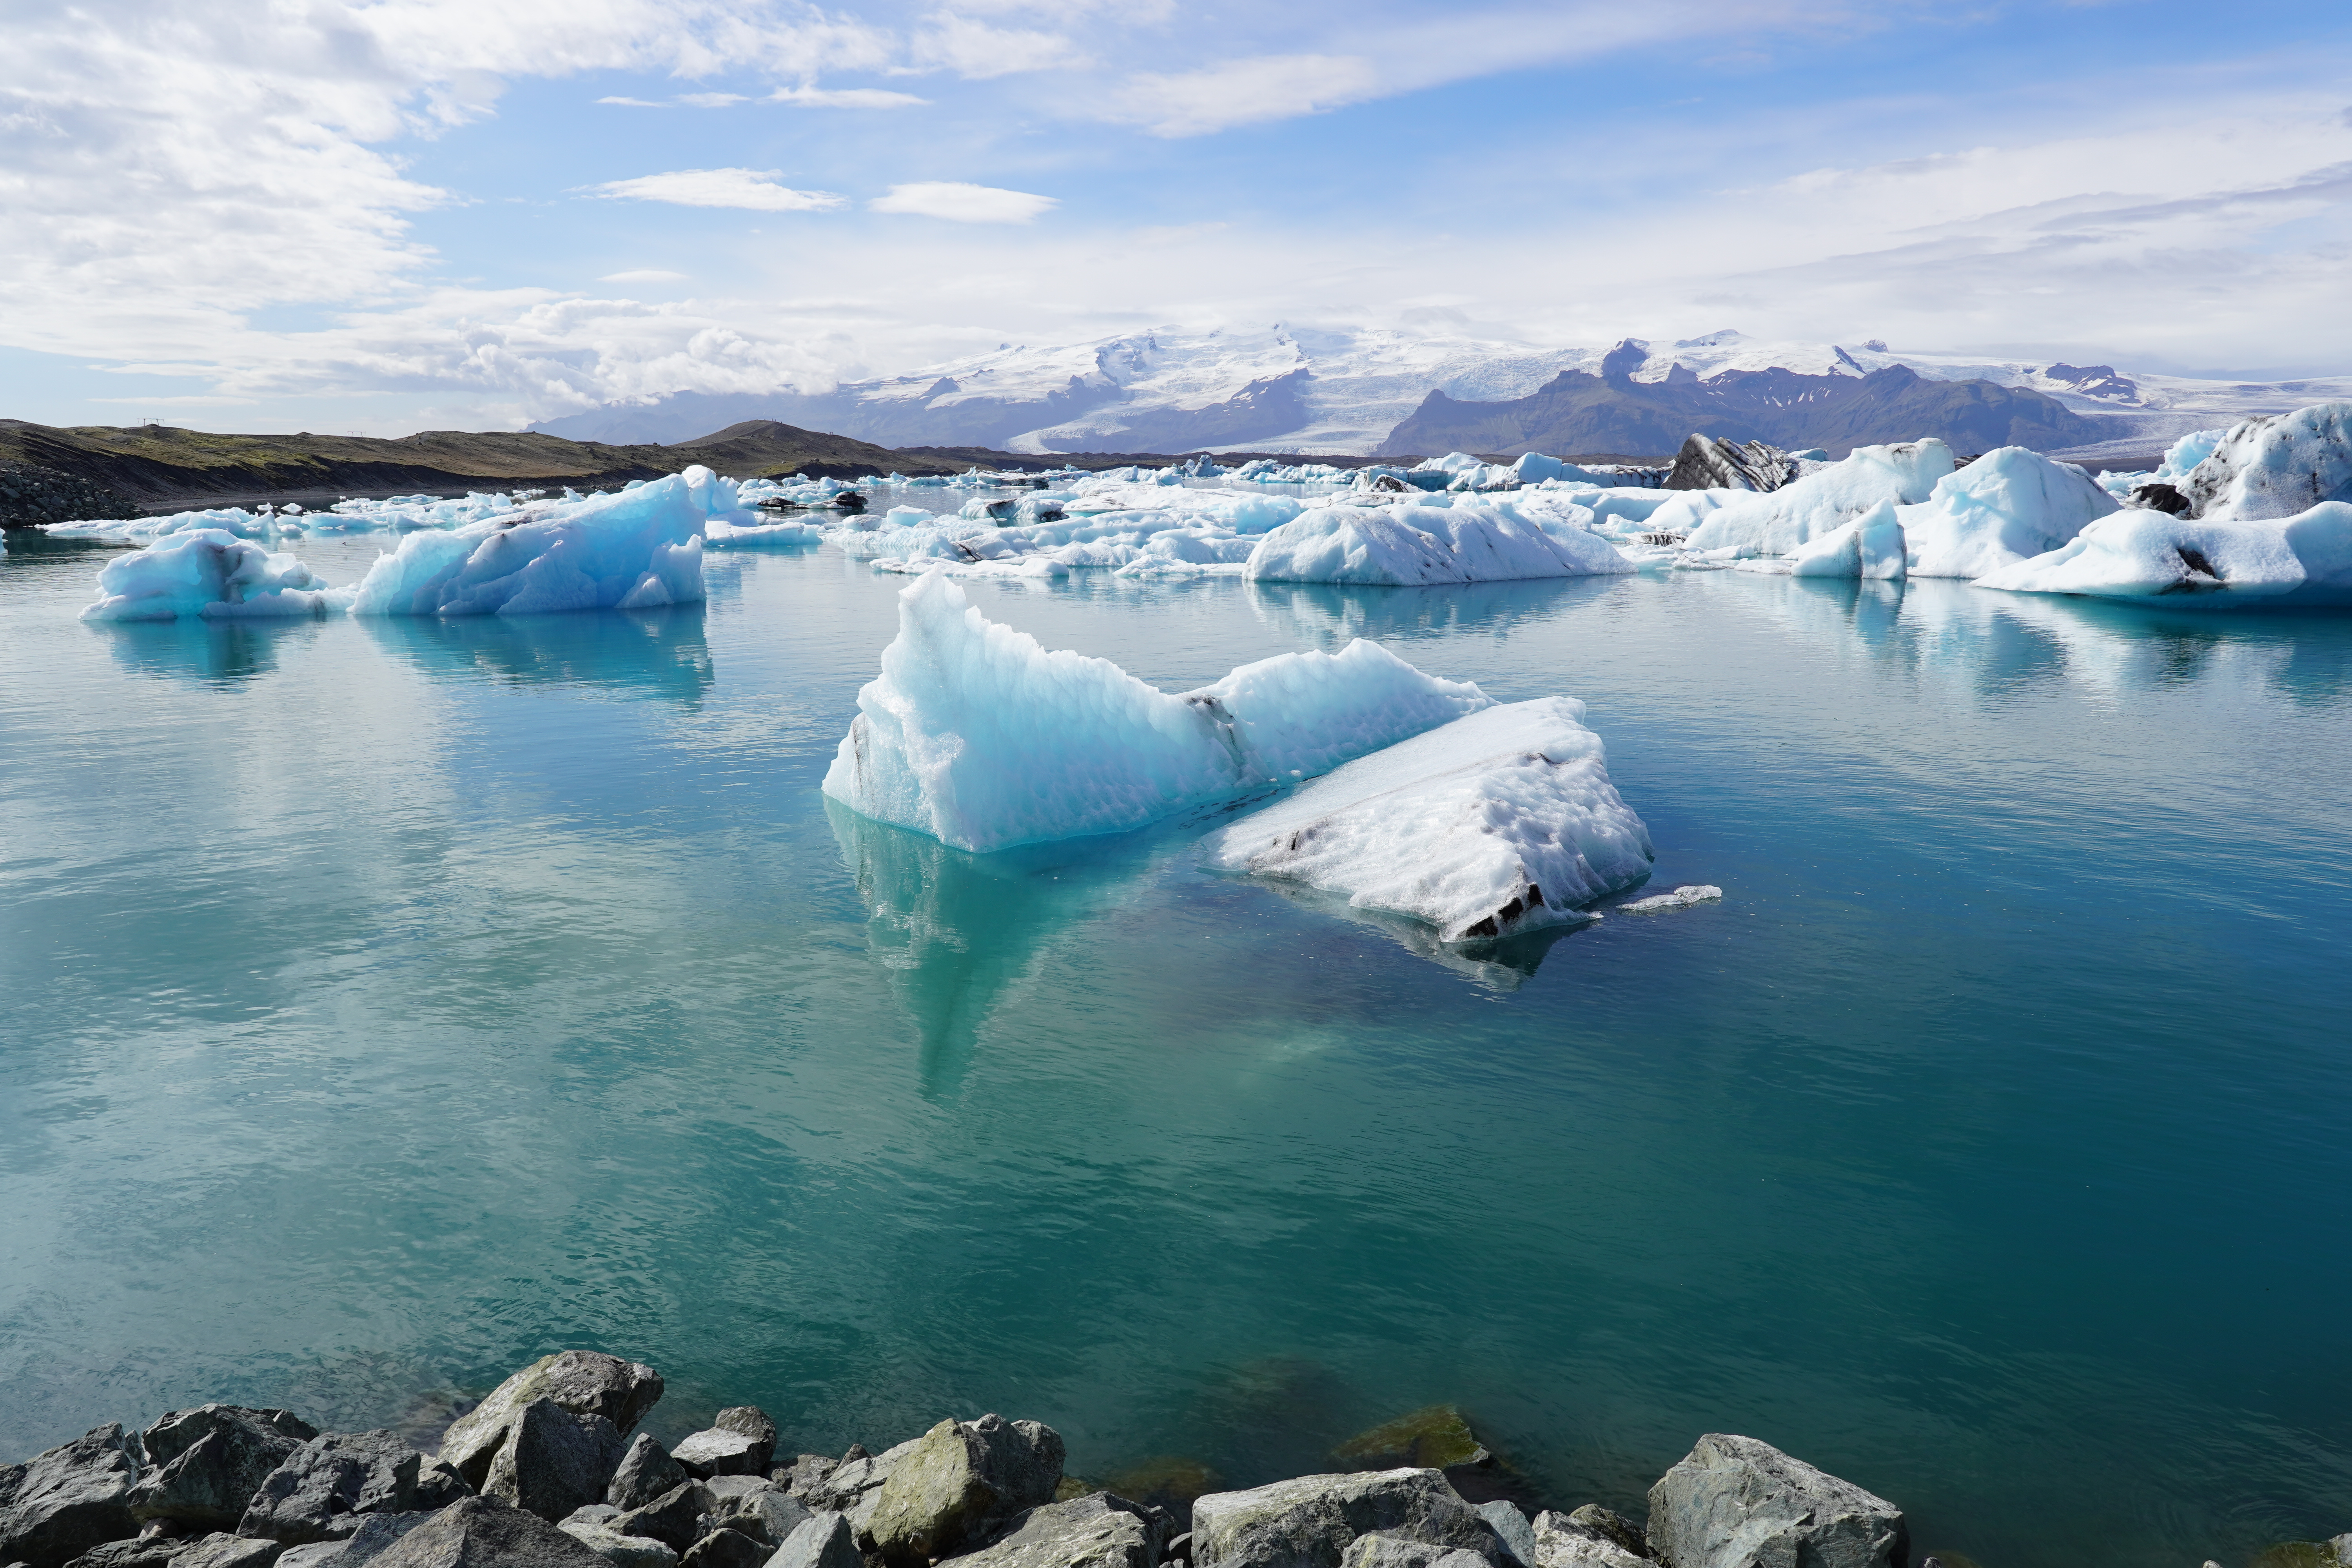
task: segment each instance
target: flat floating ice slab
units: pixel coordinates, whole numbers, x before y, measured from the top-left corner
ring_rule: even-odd
[[[824,792],[866,816],[914,829],[974,852],[1126,830],[1270,783],[1291,783],[1494,704],[1476,686],[1429,677],[1374,643],[1357,640],[1337,654],[1289,654],[1240,667],[1214,684],[1180,696],[1157,689],[1106,660],[1043,647],[1031,636],[986,619],[946,574],[933,572],[899,592],[899,634],[883,652],[881,675],[859,691],[857,713],[824,782]]]
[[[1608,775],[1602,742],[1583,722],[1583,703],[1556,697],[1489,708],[1360,758],[1203,840],[1203,863],[1229,872],[1283,879],[1346,896],[1353,907],[1411,916],[1434,927],[1442,942],[1499,935],[1578,919],[1579,907],[1636,882],[1649,872],[1654,851],[1644,824],[1619,795]]]
[[[1689,907],[1702,902],[1719,901],[1723,896],[1721,888],[1711,885],[1683,885],[1666,893],[1654,895],[1615,906],[1613,913],[1658,913]]]

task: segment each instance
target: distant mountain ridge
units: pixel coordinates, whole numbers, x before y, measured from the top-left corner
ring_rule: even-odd
[[[1693,432],[1735,442],[1760,440],[1783,448],[1824,447],[1839,458],[1856,446],[1935,436],[1969,453],[2015,444],[2046,451],[2095,442],[2105,435],[2100,424],[2030,388],[2005,387],[1987,380],[1929,381],[1899,363],[1855,376],[1802,374],[1781,368],[1732,371],[1705,381],[1687,370],[1648,384],[1631,379],[1620,362],[1609,374],[1566,372],[1525,398],[1496,403],[1465,403],[1433,391],[1419,410],[1394,428],[1381,450],[1397,454],[1466,449],[1505,455],[1612,449],[1654,452],[1674,451]]]
[[[1076,343],[1009,345],[894,376],[851,381],[824,393],[683,394],[541,421],[534,429],[580,439],[625,444],[679,441],[748,418],[772,419],[892,447],[984,447],[1034,455],[1245,448],[1275,452],[1359,455],[1409,449],[1498,450],[1486,443],[1442,443],[1406,432],[1438,393],[1465,426],[1486,418],[1459,406],[1509,405],[1540,395],[1564,374],[1627,384],[1616,398],[1587,398],[1580,439],[1558,441],[1549,450],[1673,452],[1696,426],[1665,431],[1647,416],[1676,411],[1725,420],[1738,411],[1750,431],[1778,430],[1774,442],[1837,447],[1927,433],[1863,417],[1881,406],[1889,420],[1931,410],[1989,434],[2003,424],[2029,446],[2156,449],[2187,431],[2352,394],[2352,377],[2272,384],[2198,381],[2072,363],[2063,355],[2012,360],[1892,350],[1880,339],[1842,343],[1763,341],[1729,330],[1666,342],[1628,338],[1610,346],[1544,347],[1464,334],[1279,325],[1260,329],[1161,329]],[[1975,382],[1990,386],[1958,399],[1920,389],[1855,391],[1850,386],[1896,367],[1927,386]],[[1480,427],[1525,430],[1506,412]],[[1710,402],[1685,397],[1693,385],[1718,391]],[[1995,396],[1999,390],[2037,394],[2044,402]]]

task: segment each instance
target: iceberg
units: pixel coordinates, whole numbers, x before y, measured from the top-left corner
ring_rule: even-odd
[[[2077,466],[2056,462],[2021,447],[1999,447],[1938,479],[1924,503],[1897,508],[1911,576],[1973,579],[2053,550],[2074,538],[2088,522],[2118,510],[2117,500]]]
[[[1253,580],[1412,585],[1624,574],[1636,568],[1603,539],[1573,527],[1550,530],[1499,506],[1401,504],[1388,507],[1330,506],[1309,510],[1264,535],[1249,556],[1244,574]]]
[[[1641,881],[1650,871],[1654,850],[1645,826],[1610,782],[1601,741],[1584,724],[1585,706],[1573,699],[1554,697],[1487,708],[1353,761],[1203,840],[1203,863],[1227,872],[1285,879],[1345,896],[1351,907],[1409,916],[1432,925],[1443,942],[1499,936],[1580,918],[1580,907]]]
[[[734,487],[698,467],[622,491],[543,506],[446,531],[411,532],[394,552],[381,555],[352,593],[350,607],[357,615],[519,615],[597,608],[647,608],[703,599],[701,560],[707,511],[734,506]]]
[[[1664,912],[1691,907],[1698,903],[1720,901],[1723,896],[1722,889],[1715,885],[1682,885],[1667,892],[1633,900],[1615,906],[1612,913],[1648,913]]]
[[[859,691],[858,710],[823,783],[824,793],[866,816],[921,831],[957,847],[976,851],[1122,831],[1271,784],[1291,783],[1493,704],[1476,686],[1429,677],[1374,643],[1357,640],[1337,654],[1291,653],[1241,667],[1213,684],[1185,694],[1164,693],[1103,659],[1041,647],[1033,637],[986,619],[946,574],[931,572],[899,592],[899,634],[884,651],[880,676]]]
[[[2310,405],[2285,415],[2257,416],[2232,426],[2178,487],[2194,516],[2201,519],[2243,521],[2283,519],[2302,514],[2323,502],[2352,500],[2352,401]]]
[[[736,524],[713,519],[705,523],[705,547],[714,549],[767,548],[814,545],[823,539],[823,531],[815,525],[801,521],[784,521],[764,523]]]
[[[2238,521],[2188,518],[2147,509],[2128,509],[2095,521],[2059,549],[1977,578],[1977,587],[2023,593],[2083,595],[2126,600],[2164,599],[2168,607],[2231,608],[2352,604],[2352,502],[2326,501],[2288,519]]]
[[[1893,503],[1884,501],[1854,521],[1800,545],[1788,559],[1791,575],[1885,580],[1903,579],[1906,574],[1906,530]]]
[[[1936,482],[1955,471],[1952,450],[1940,439],[1929,438],[1916,442],[1856,447],[1845,459],[1803,475],[1776,490],[1759,494],[1738,492],[1696,523],[1685,544],[1692,552],[1734,551],[1747,557],[1789,555],[1810,540],[1836,531],[1884,502],[1904,505],[1927,502]]]
[[[275,553],[225,529],[174,531],[139,550],[110,561],[97,574],[102,597],[81,612],[84,621],[147,621],[194,616],[213,619],[319,616],[341,607],[341,597],[291,553]]]

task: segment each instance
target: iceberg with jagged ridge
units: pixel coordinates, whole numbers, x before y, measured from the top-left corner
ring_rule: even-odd
[[[858,692],[858,710],[823,783],[824,793],[866,816],[913,829],[971,851],[1129,830],[1191,808],[1319,774],[1340,763],[1494,704],[1475,685],[1428,676],[1376,644],[1358,639],[1337,654],[1291,653],[1242,666],[1213,684],[1181,695],[1159,690],[1105,659],[1043,647],[1032,636],[986,619],[945,573],[932,572],[899,592],[899,634],[884,650],[880,675]]]

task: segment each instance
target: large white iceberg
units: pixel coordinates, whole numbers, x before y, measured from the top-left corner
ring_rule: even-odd
[[[1204,861],[1222,870],[1286,879],[1345,896],[1354,908],[1406,915],[1427,921],[1445,942],[1501,935],[1577,918],[1573,910],[1648,876],[1654,853],[1645,826],[1613,788],[1600,738],[1583,723],[1583,703],[1555,697],[1488,708],[1356,760],[1203,840]]]
[[[2257,416],[2232,426],[2179,486],[2195,516],[2202,519],[2242,521],[2282,519],[2301,514],[2326,501],[2352,500],[2352,402],[2314,405],[2283,416]]]
[[[1776,491],[1756,494],[1737,491],[1696,522],[1685,543],[1691,552],[1717,552],[1748,557],[1789,555],[1811,539],[1834,531],[1885,501],[1898,506],[1927,502],[1937,482],[1955,470],[1952,452],[1941,439],[1929,438],[1916,442],[1856,447],[1845,459],[1805,475]]]
[[[642,608],[699,601],[704,598],[701,562],[707,512],[734,508],[734,487],[698,466],[679,474],[615,492],[479,521],[448,531],[415,531],[377,560],[352,595],[351,610],[358,615],[518,615],[598,608]]]
[[[1376,644],[1358,640],[1337,654],[1293,653],[1243,666],[1214,684],[1181,695],[1161,692],[1104,659],[1042,647],[1033,637],[986,619],[943,574],[932,573],[900,591],[899,634],[883,653],[881,674],[858,693],[858,711],[824,782],[824,792],[866,816],[912,828],[971,851],[1126,830],[1254,787],[1294,782],[1493,703],[1476,686],[1428,677]]]
[[[1245,575],[1255,580],[1395,585],[1415,585],[1631,573],[1635,567],[1606,541],[1576,528],[1548,530],[1500,506],[1400,504],[1387,507],[1331,506],[1311,510],[1265,534],[1248,557]]]
[[[1882,501],[1874,509],[1840,528],[1802,543],[1788,558],[1790,575],[1885,580],[1903,579],[1906,574],[1906,531],[1893,504]]]
[[[2129,600],[2164,599],[2170,607],[2227,608],[2352,604],[2352,502],[2328,500],[2286,520],[2228,521],[2179,517],[2153,510],[2127,509],[2088,524],[2074,540],[2053,552],[1977,578],[1975,586],[2024,593],[2071,594]]]
[[[317,616],[341,606],[335,593],[291,553],[274,552],[223,529],[172,532],[152,544],[110,561],[97,574],[101,598],[81,612],[84,620],[138,621],[197,616],[212,619]]]
[[[1937,480],[1925,503],[1896,508],[1910,575],[1972,579],[2055,549],[2075,537],[2087,523],[2117,510],[2117,501],[2079,468],[2053,461],[2024,447],[2008,447],[1990,452]]]

